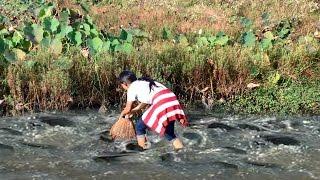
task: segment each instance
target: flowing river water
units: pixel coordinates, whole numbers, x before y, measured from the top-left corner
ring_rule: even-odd
[[[44,113],[15,117],[4,117],[0,119],[0,179],[131,179],[236,179],[320,179],[320,116],[286,117],[264,117],[209,114],[199,111],[189,112],[190,126],[184,129],[176,122],[176,132],[185,144],[185,148],[177,152],[173,151],[171,144],[153,133],[148,133],[148,138],[151,144],[151,149],[144,151],[139,151],[135,141],[121,142],[112,140],[107,132],[120,114],[112,113],[102,115],[92,111],[84,111],[82,112],[52,113]]]

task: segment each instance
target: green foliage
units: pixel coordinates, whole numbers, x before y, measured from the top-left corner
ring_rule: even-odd
[[[162,38],[166,40],[171,39],[172,39],[172,34],[170,30],[166,27],[164,27],[162,33]]]
[[[237,111],[243,113],[267,113],[286,114],[290,113],[294,114],[301,113],[320,113],[320,96],[319,83],[303,84],[293,82],[293,83],[282,86],[262,87],[257,89],[252,92],[236,97],[233,101],[228,104],[232,107]]]
[[[48,4],[43,6],[40,11],[39,14],[39,19],[41,19],[41,20],[47,17],[50,17],[52,15],[52,11],[54,7],[55,6],[51,3]]]
[[[20,61],[25,59],[26,55],[27,54],[23,51],[19,49],[15,48],[14,48],[10,50],[6,50],[4,53],[4,56],[6,60],[13,63],[13,62],[17,61],[21,60]]]
[[[58,38],[54,38],[51,43],[50,46],[50,52],[51,52],[55,55],[59,55],[61,54],[63,49],[63,45],[60,39]]]
[[[42,26],[37,24],[32,24],[30,25],[26,25],[26,27],[24,29],[24,34],[28,40],[32,42],[33,43],[38,43],[36,44],[40,43],[43,38],[44,30]]]
[[[193,102],[205,97],[211,97],[215,103],[217,98],[224,97],[227,101],[236,95],[230,105],[240,112],[257,113],[265,112],[278,113],[289,113],[319,112],[319,84],[312,82],[319,80],[319,38],[308,29],[309,35],[294,30],[300,26],[296,18],[277,17],[267,9],[261,15],[244,12],[234,5],[232,15],[232,22],[226,22],[217,19],[217,28],[211,28],[210,24],[203,24],[200,30],[189,26],[188,22],[197,22],[197,16],[186,16],[186,29],[190,28],[193,32],[179,28],[180,24],[168,24],[168,28],[161,25],[148,29],[144,25],[134,24],[129,28],[122,27],[119,32],[112,31],[110,26],[117,27],[111,21],[101,32],[94,20],[100,18],[95,16],[90,17],[90,4],[98,2],[84,1],[77,1],[78,5],[82,5],[83,11],[58,7],[51,3],[41,3],[28,1],[29,5],[23,5],[27,17],[19,20],[21,26],[12,26],[10,16],[0,14],[0,77],[6,84],[5,97],[12,97],[12,102],[21,101],[18,95],[11,94],[8,84],[8,69],[14,69],[15,77],[15,89],[24,88],[22,97],[42,101],[48,106],[53,106],[65,102],[68,96],[74,96],[75,102],[84,106],[89,106],[95,101],[102,100],[111,104],[119,103],[118,98],[119,93],[115,91],[116,75],[124,68],[130,68],[140,75],[148,75],[162,82],[174,90],[181,99]],[[248,90],[245,85],[251,82],[261,85],[247,93],[242,93]],[[304,77],[308,80],[303,84],[299,84]],[[230,6],[225,2],[221,2],[225,8]],[[216,6],[220,3],[214,3],[209,6]],[[204,88],[208,91],[198,92]],[[181,22],[183,18],[174,20]],[[32,83],[36,83],[32,86],[27,87]],[[228,25],[233,28],[228,30]],[[182,8],[181,14],[185,13]],[[292,81],[297,83],[288,83]]]
[[[44,29],[49,32],[52,33],[56,32],[58,28],[59,24],[59,21],[54,17],[46,17],[43,22],[44,26]]]
[[[251,47],[255,46],[256,39],[255,34],[251,31],[247,31],[249,32],[245,32],[242,36],[242,44],[247,47]]]
[[[101,52],[104,43],[100,38],[96,37],[92,39],[89,39],[88,42],[89,50],[91,54],[95,54],[99,52]]]

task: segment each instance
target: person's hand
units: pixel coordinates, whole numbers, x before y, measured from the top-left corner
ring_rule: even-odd
[[[128,119],[132,117],[134,115],[132,114],[127,114],[123,117],[126,119]]]

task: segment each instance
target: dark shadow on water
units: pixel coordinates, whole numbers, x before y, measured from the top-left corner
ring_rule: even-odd
[[[292,137],[281,135],[262,135],[264,136],[260,136],[267,141],[272,143],[276,145],[281,145],[279,144],[288,145],[292,145],[296,146],[300,145],[300,142],[296,139]]]
[[[39,118],[41,122],[48,124],[51,126],[57,126],[57,125],[65,127],[71,127],[75,126],[75,123],[72,121],[67,119],[67,118],[59,116],[40,116]]]

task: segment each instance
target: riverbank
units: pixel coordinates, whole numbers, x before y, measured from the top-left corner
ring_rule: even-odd
[[[208,109],[214,109],[218,107],[232,111],[245,113],[316,114],[320,113],[320,82],[319,3],[309,0],[293,3],[269,0],[264,2],[246,1],[216,1],[212,2],[176,1],[164,1],[160,4],[142,1],[110,2],[103,1],[96,3],[84,1],[56,1],[52,4],[44,3],[27,3],[23,4],[19,1],[11,1],[1,6],[0,47],[0,74],[1,88],[0,94],[2,115],[16,115],[25,111],[66,110],[70,108],[89,108],[116,106],[123,103],[124,93],[120,91],[115,77],[124,69],[131,69],[141,76],[149,76],[165,84],[175,92],[187,107],[198,104]],[[21,16],[28,12],[30,16]]]

